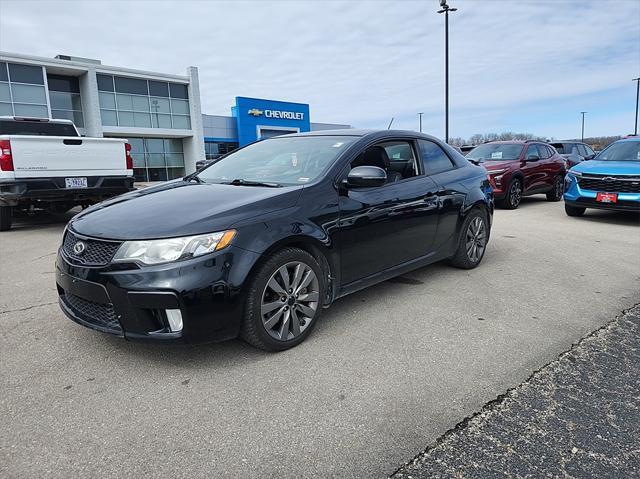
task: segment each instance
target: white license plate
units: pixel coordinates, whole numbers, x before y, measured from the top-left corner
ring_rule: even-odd
[[[67,189],[72,188],[87,188],[88,186],[86,177],[80,177],[76,178],[65,178],[65,186]]]

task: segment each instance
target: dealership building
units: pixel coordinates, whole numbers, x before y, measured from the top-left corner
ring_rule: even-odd
[[[0,116],[62,118],[72,120],[82,136],[126,138],[132,146],[135,178],[140,181],[162,181],[179,177],[194,171],[196,162],[207,157],[212,158],[254,141],[286,133],[351,127],[347,125],[312,123],[308,104],[242,97],[235,97],[230,116],[207,115],[201,113],[200,90],[197,67],[189,67],[183,75],[166,74],[104,65],[99,60],[59,55],[53,59],[0,52]]]

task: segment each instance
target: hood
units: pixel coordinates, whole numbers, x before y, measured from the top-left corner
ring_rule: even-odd
[[[582,162],[570,169],[570,171],[574,171],[582,173],[592,174],[613,175],[636,175],[640,176],[640,161],[620,161],[598,160],[595,159]]]
[[[483,166],[489,171],[493,170],[506,169],[510,169],[513,165],[519,163],[515,160],[507,160],[509,161],[501,160],[486,160],[481,163],[482,167]]]
[[[89,208],[72,219],[69,226],[78,233],[98,238],[123,240],[160,238],[192,235],[225,230],[237,222],[295,205],[303,186],[294,186],[277,188],[212,184],[200,184],[179,180],[153,187],[135,191],[103,202]]]

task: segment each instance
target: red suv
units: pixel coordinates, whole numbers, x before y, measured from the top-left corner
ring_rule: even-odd
[[[563,194],[563,179],[566,172],[565,160],[551,145],[538,141],[495,141],[480,145],[467,154],[467,158],[475,162],[482,162],[493,181],[495,199],[497,204],[508,209],[514,209],[518,207],[523,196],[544,193],[549,201],[560,201]]]

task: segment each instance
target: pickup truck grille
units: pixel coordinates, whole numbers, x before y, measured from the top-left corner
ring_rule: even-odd
[[[122,243],[117,241],[108,241],[92,239],[77,236],[69,231],[67,231],[64,238],[62,248],[64,254],[71,262],[85,266],[103,266],[109,263]],[[81,251],[74,247],[80,242],[84,244],[84,249]]]
[[[640,178],[630,177],[629,178],[612,176],[583,176],[578,178],[578,184],[581,189],[602,192],[629,193],[636,193],[640,192]]]

